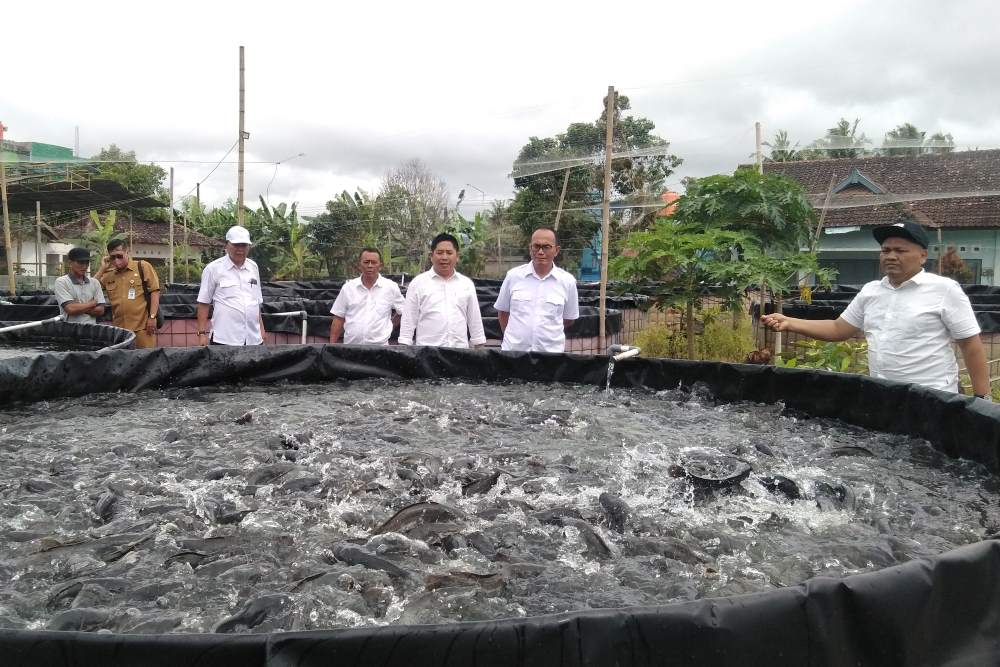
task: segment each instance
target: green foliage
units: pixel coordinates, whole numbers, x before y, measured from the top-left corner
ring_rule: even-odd
[[[855,119],[852,123],[842,117],[835,126],[828,129],[824,137],[813,142],[803,153],[803,159],[832,159],[861,157],[868,153],[866,146],[870,141],[862,132],[859,136],[857,130],[861,119]]]
[[[752,324],[748,316],[741,311],[736,316],[736,327],[733,326],[734,313],[718,308],[709,308],[696,315],[703,331],[695,337],[696,359],[735,362],[743,362],[748,354],[754,349]],[[687,358],[687,340],[686,333],[662,324],[650,324],[636,335],[635,345],[641,348],[643,357]]]
[[[201,253],[197,250],[189,246],[177,245],[174,250],[175,281],[188,284],[200,282],[200,277],[205,265],[204,259]]]
[[[116,210],[109,210],[102,221],[98,212],[93,211],[89,213],[94,229],[85,233],[79,240],[80,244],[90,250],[92,254],[92,264],[95,268],[100,265],[100,260],[107,252],[107,244],[113,239],[125,239],[126,235],[122,233],[115,234],[114,229],[116,222]]]
[[[459,270],[466,275],[475,276],[481,276],[484,272],[487,259],[486,240],[486,227],[483,215],[477,212],[472,220],[465,219],[456,211],[446,231],[457,237],[461,245]]]
[[[815,212],[802,186],[791,178],[778,174],[759,174],[752,170],[740,169],[730,176],[719,175],[693,180],[688,183],[686,193],[678,199],[672,219],[680,223],[687,223],[746,233],[767,249],[794,252],[807,245],[814,226]]]
[[[890,156],[918,156],[925,151],[921,145],[926,133],[910,123],[905,122],[886,133],[881,153]],[[900,146],[900,144],[908,144],[916,142],[916,146]]]
[[[852,341],[830,342],[808,339],[795,342],[795,352],[791,354],[785,353],[775,357],[775,366],[794,367],[864,374],[868,374],[867,343],[863,341]]]
[[[603,170],[587,165],[570,168],[565,201],[559,223],[558,237],[562,250],[559,262],[565,269],[577,266],[583,250],[590,247],[601,225],[598,212],[603,193]],[[520,233],[520,245],[526,249],[532,233],[540,227],[554,225],[566,171],[559,170],[535,175],[515,178],[516,195],[509,208],[510,218]],[[518,156],[518,161],[600,155],[605,149],[606,118],[604,112],[596,121],[589,123],[574,122],[567,126],[566,131],[553,137],[531,137]],[[666,179],[683,160],[673,155],[622,158],[612,162],[612,198],[621,198],[643,193],[658,195]],[[631,108],[628,96],[617,95],[614,128],[615,146],[618,150],[648,147],[662,143],[663,139],[652,133],[656,126],[650,119],[621,114]],[[617,242],[623,221],[638,226],[652,217],[652,210],[636,209],[613,212],[611,223],[611,243]]]
[[[763,142],[763,146],[768,146],[771,150],[768,159],[775,162],[783,162],[796,161],[804,159],[803,153],[799,148],[798,141],[792,146],[787,131],[782,129],[777,131],[772,142]]]
[[[130,192],[140,196],[153,196],[165,202],[169,199],[169,194],[162,184],[167,175],[164,169],[154,164],[139,164],[134,151],[124,151],[114,144],[102,149],[90,159],[100,161],[97,168],[97,177],[112,180],[119,183]],[[144,210],[143,217],[164,220],[167,216],[163,209]],[[122,207],[127,207],[128,203],[123,203]]]

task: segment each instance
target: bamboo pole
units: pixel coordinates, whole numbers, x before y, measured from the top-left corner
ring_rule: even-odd
[[[6,261],[8,278],[8,291],[11,296],[16,295],[16,283],[13,264],[11,256],[12,244],[12,239],[9,216],[8,205],[8,196],[6,184],[6,163],[0,155],[0,199],[2,199],[2,211]]]
[[[610,225],[610,203],[613,131],[616,94],[613,86],[609,86],[606,101],[606,132],[603,198],[602,205],[602,236],[601,267],[599,301],[599,348],[602,353],[607,350],[606,339],[606,303]]]

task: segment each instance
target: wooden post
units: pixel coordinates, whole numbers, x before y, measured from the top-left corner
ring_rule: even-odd
[[[12,240],[8,207],[8,197],[6,183],[6,162],[0,153],[0,199],[2,199],[2,211],[5,247],[5,254],[8,278],[8,291],[11,296],[16,295],[16,283],[11,255],[12,247]]]
[[[600,287],[599,296],[599,348],[602,354],[607,350],[606,339],[606,302],[610,224],[610,201],[611,191],[613,130],[616,95],[614,87],[609,85],[606,101],[606,131],[604,177],[604,186],[602,208],[602,241]]]
[[[169,222],[168,239],[169,250],[168,259],[168,283],[175,283],[174,266],[174,209],[173,205],[174,197],[174,167],[170,167],[169,182],[169,209],[168,218]]]
[[[558,232],[562,210],[566,194],[570,172],[570,168],[567,168],[565,171],[563,184],[556,214],[554,225],[554,230]]]
[[[755,169],[758,174],[762,174],[762,127],[760,122],[755,122]]]
[[[943,269],[943,260],[944,248],[942,238],[942,231],[940,223],[938,223],[937,226],[938,257],[937,260],[938,269],[937,271],[938,275],[942,275]]]
[[[36,201],[36,285],[40,290],[43,284],[42,279],[42,267],[41,230],[42,219],[41,214],[40,201]]]
[[[836,174],[832,172],[830,181],[822,209],[820,215],[816,231],[811,243],[810,252],[817,252],[824,224],[826,214],[833,194],[833,190],[836,183]]]
[[[244,194],[245,128],[245,78],[244,55],[244,46],[239,46],[239,119],[238,182],[237,215],[237,224],[244,227]]]

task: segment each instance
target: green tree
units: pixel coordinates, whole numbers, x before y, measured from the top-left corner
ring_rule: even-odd
[[[326,203],[326,211],[310,219],[310,248],[320,256],[327,267],[328,274],[332,276],[350,276],[356,271],[358,255],[362,246],[367,246],[380,248],[387,271],[391,271],[398,267],[406,270],[400,259],[392,257],[388,234],[380,224],[377,202],[366,191],[358,189],[353,195],[345,191]]]
[[[954,151],[954,137],[949,133],[936,132],[927,140],[925,149],[928,153],[935,154],[946,154]]]
[[[842,117],[834,127],[828,128],[825,136],[815,141],[803,153],[805,159],[823,159],[856,158],[864,156],[867,152],[866,145],[871,142],[863,133],[858,134],[859,119],[855,119],[853,123]]]
[[[583,250],[590,247],[601,225],[599,208],[603,191],[603,170],[593,168],[593,156],[599,159],[605,148],[606,111],[598,119],[591,123],[577,122],[569,124],[564,133],[545,138],[531,137],[518,154],[518,164],[537,164],[539,173],[515,177],[516,195],[509,208],[510,220],[520,232],[520,246],[526,249],[535,228],[553,225],[567,172],[558,165],[566,164],[569,169],[565,200],[559,223],[558,235],[563,249],[559,263],[571,269],[577,265]],[[612,164],[612,199],[637,199],[658,197],[666,179],[683,160],[673,155],[652,154],[614,160]],[[614,151],[621,152],[660,145],[665,141],[654,134],[655,124],[646,118],[622,114],[631,108],[628,96],[618,95],[615,104]],[[620,237],[622,224],[637,228],[650,224],[656,208],[635,207],[616,210],[612,217],[612,242]]]
[[[421,270],[425,265],[428,254],[428,246],[433,236],[445,229],[450,221],[448,210],[449,198],[447,184],[431,172],[422,161],[413,159],[388,172],[384,178],[372,212],[377,220],[376,224],[385,234],[393,249],[406,258],[406,266],[410,271]]]
[[[771,150],[767,159],[777,162],[785,162],[803,160],[803,153],[798,147],[798,142],[792,145],[788,135],[787,130],[777,130],[772,141],[773,142],[763,142],[763,145],[768,146]]]
[[[460,269],[463,274],[470,276],[483,276],[487,260],[487,241],[485,220],[482,212],[477,212],[472,220],[466,219],[456,211],[446,231],[457,237],[461,245],[460,256]]]
[[[130,192],[140,196],[151,196],[166,202],[170,193],[162,186],[167,172],[156,164],[139,164],[134,151],[124,151],[114,143],[106,148],[101,148],[100,152],[90,159],[99,161],[97,167],[97,177],[111,180],[117,182]],[[166,213],[161,209],[144,210],[143,217],[158,219],[166,219]],[[127,203],[123,203],[121,207],[127,207]]]
[[[924,152],[923,143],[926,133],[910,123],[906,122],[887,132],[881,149],[881,153],[888,156],[919,156]]]
[[[117,217],[115,210],[109,210],[102,221],[98,212],[94,211],[88,212],[93,228],[83,233],[78,243],[93,253],[92,264],[95,268],[100,265],[100,260],[107,252],[107,244],[114,239],[125,239],[125,234],[114,232]]]
[[[299,221],[295,211],[295,203],[288,217],[287,236],[284,247],[280,248],[276,259],[277,267],[273,277],[282,280],[302,280],[308,277],[315,277],[320,274],[322,263],[322,258],[311,250],[310,243],[311,239],[306,225]]]
[[[688,223],[747,233],[768,249],[795,252],[807,246],[814,227],[815,212],[804,190],[795,180],[779,174],[758,174],[755,170],[739,169],[732,176],[718,175],[688,181],[686,193],[676,201],[676,208],[672,218],[679,223]]]

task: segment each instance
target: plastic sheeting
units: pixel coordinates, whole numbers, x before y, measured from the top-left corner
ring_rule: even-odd
[[[819,578],[771,592],[656,607],[603,610],[499,621],[425,626],[397,626],[264,635],[123,635],[0,630],[0,655],[5,665],[383,665],[498,665],[549,666],[686,664],[717,665],[998,664],[1000,653],[1000,542],[990,539],[931,558],[842,579]],[[386,348],[318,345],[277,348],[207,348],[43,355],[28,362],[0,362],[0,400],[33,400],[98,392],[239,382],[324,381],[370,377],[411,378],[443,377],[483,381],[533,380],[604,384],[607,358],[438,348]],[[661,389],[703,382],[722,400],[784,401],[787,407],[820,416],[835,416],[857,425],[929,438],[941,451],[978,460],[997,473],[1000,448],[1000,406],[938,391],[851,375],[715,363],[636,359],[618,364],[613,385]]]
[[[39,326],[0,334],[0,345],[13,346],[29,346],[40,345],[51,346],[68,350],[82,350],[89,351],[98,350],[123,343],[134,337],[130,331],[107,325],[64,322],[47,322]],[[18,321],[0,321],[0,329],[22,322]],[[31,321],[45,318],[30,318]]]

